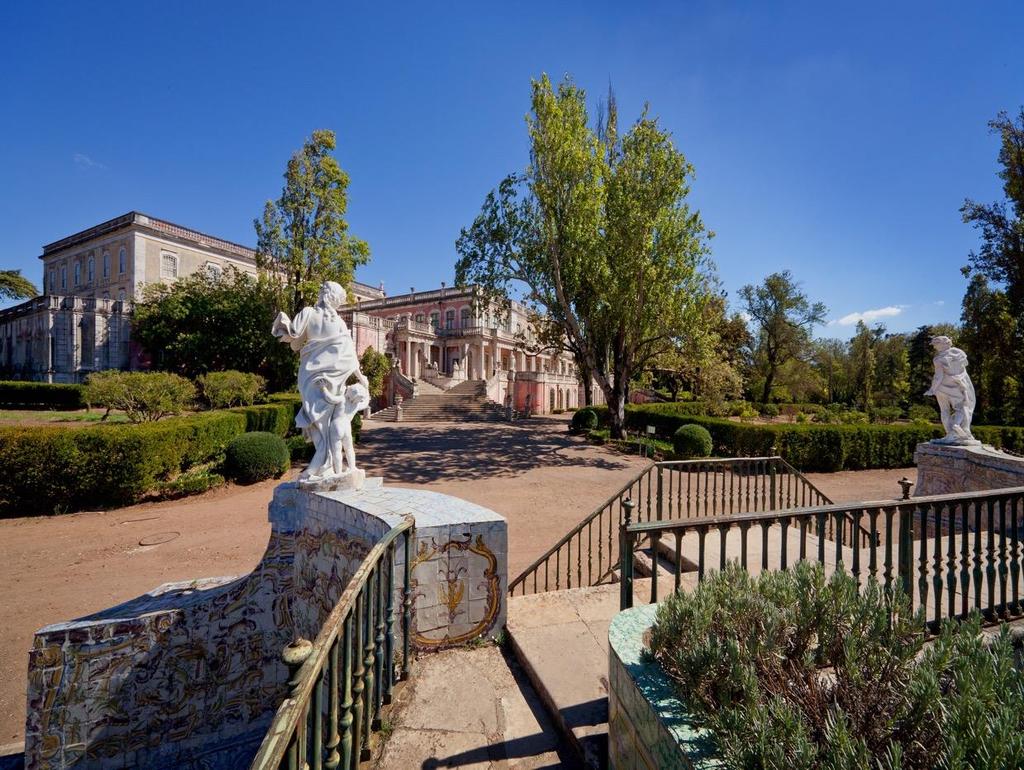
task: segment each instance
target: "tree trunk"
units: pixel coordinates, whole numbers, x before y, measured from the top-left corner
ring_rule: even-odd
[[[625,415],[624,411],[625,403],[625,399],[622,390],[618,385],[614,385],[608,401],[608,409],[611,420],[610,427],[610,434],[612,438],[620,439],[625,437]]]
[[[775,367],[770,367],[767,374],[764,384],[761,403],[769,403],[771,391],[774,382],[775,372]]]

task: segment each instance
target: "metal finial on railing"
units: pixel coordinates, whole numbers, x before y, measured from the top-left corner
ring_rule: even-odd
[[[623,499],[622,504],[624,511],[624,524],[627,526],[632,523],[632,514],[634,507],[633,501],[629,498]]]
[[[294,692],[301,682],[298,677],[300,669],[311,653],[313,648],[312,642],[302,637],[297,637],[284,648],[281,657],[288,669],[289,677],[288,684],[290,692]]]
[[[910,494],[910,490],[913,485],[913,483],[905,476],[898,482],[902,489],[902,500],[909,500],[911,496]]]

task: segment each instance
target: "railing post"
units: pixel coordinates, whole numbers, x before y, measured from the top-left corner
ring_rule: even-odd
[[[402,658],[401,681],[409,680],[411,664],[410,655],[412,594],[411,589],[411,575],[412,539],[415,529],[411,528],[405,531],[403,546],[404,563],[403,570],[402,613]]]
[[[657,520],[661,521],[663,518],[663,467],[659,464],[657,467],[657,480],[656,503],[656,514]]]
[[[898,570],[903,590],[908,600],[913,600],[913,584],[912,580],[913,574],[913,508],[901,506],[897,509],[900,517],[899,524],[899,553]]]
[[[776,498],[777,493],[776,474],[776,462],[772,461],[770,465],[770,499],[769,504],[772,511],[779,509]]]
[[[631,499],[622,500],[623,512],[623,520],[620,526],[620,558],[621,562],[620,573],[620,609],[627,609],[633,607],[633,574],[634,560],[632,534],[628,532],[628,528],[632,523],[632,515],[634,504]]]

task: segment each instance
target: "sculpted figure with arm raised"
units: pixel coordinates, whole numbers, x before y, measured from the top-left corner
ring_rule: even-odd
[[[360,370],[354,341],[344,320],[337,311],[347,300],[345,289],[336,282],[326,281],[321,288],[316,306],[303,308],[292,320],[284,312],[278,313],[271,332],[299,352],[298,389],[302,399],[302,407],[296,418],[296,425],[315,446],[313,458],[300,476],[300,481],[316,482],[340,478],[355,471],[350,424],[357,403],[364,409],[369,400],[368,381]],[[346,398],[348,387],[357,389]],[[357,380],[350,386],[346,385],[352,376]]]

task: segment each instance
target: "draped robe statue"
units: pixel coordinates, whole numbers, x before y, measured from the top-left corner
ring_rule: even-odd
[[[316,482],[340,479],[357,472],[350,424],[354,415],[369,405],[368,381],[360,370],[354,342],[346,324],[337,311],[346,301],[346,293],[339,283],[328,281],[321,286],[317,305],[303,309],[291,320],[284,312],[278,313],[271,332],[299,352],[298,388],[302,399],[302,406],[296,418],[296,425],[315,448],[313,458],[300,476],[300,481]],[[346,385],[354,375],[356,383]]]
[[[952,340],[946,336],[936,336],[931,341],[936,354],[933,360],[935,372],[931,386],[924,394],[936,397],[940,409],[941,419],[946,434],[943,438],[935,439],[934,443],[969,445],[981,444],[971,435],[971,423],[976,403],[975,389],[967,372],[967,355],[960,349],[952,346]]]

